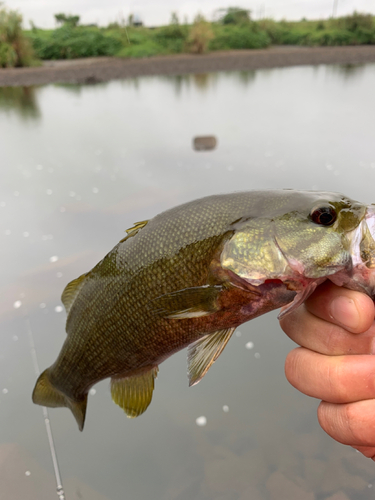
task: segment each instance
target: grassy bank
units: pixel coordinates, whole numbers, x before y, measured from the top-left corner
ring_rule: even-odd
[[[223,10],[223,15],[215,22],[209,23],[201,16],[197,16],[193,24],[181,24],[174,13],[170,25],[154,28],[148,28],[141,26],[127,26],[123,23],[112,23],[106,28],[79,25],[79,17],[60,14],[54,16],[61,26],[53,30],[42,30],[34,26],[30,31],[23,31],[22,35],[32,48],[39,59],[70,59],[82,57],[109,56],[117,56],[127,58],[138,58],[179,53],[201,53],[218,50],[266,48],[271,45],[336,46],[348,45],[375,44],[375,18],[371,15],[355,13],[349,16],[327,20],[290,22],[267,19],[253,21],[248,10],[230,8]],[[4,45],[0,36],[0,58]]]

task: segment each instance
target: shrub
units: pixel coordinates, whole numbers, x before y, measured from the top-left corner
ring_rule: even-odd
[[[122,46],[121,37],[103,33],[99,28],[75,27],[68,23],[66,23],[61,27],[47,34],[32,33],[29,35],[33,42],[34,48],[38,56],[42,59],[70,59],[82,57],[87,57],[113,55],[117,53]]]
[[[35,60],[34,52],[29,41],[24,35],[22,31],[22,17],[18,12],[5,9],[6,8],[0,6],[0,67],[30,66]]]
[[[160,44],[167,52],[172,53],[178,53],[183,51],[186,45],[189,33],[188,27],[183,25],[179,24],[177,16],[172,14],[172,18],[170,24],[157,29],[153,33],[153,37],[156,43]]]
[[[306,40],[306,44],[310,45],[329,46],[335,46],[348,45],[355,44],[355,36],[350,32],[346,30],[330,29],[314,32]]]
[[[191,53],[201,54],[208,51],[209,42],[215,37],[212,30],[210,24],[205,20],[203,16],[198,15],[195,20],[189,32],[187,39],[187,44],[188,48]]]
[[[215,30],[215,38],[210,42],[210,50],[242,49],[246,49],[263,48],[269,46],[271,42],[270,38],[264,30],[253,30],[250,24],[249,26],[241,25],[243,26],[223,26],[221,27],[217,26]]]
[[[347,16],[333,20],[333,24],[338,28],[344,29],[353,32],[355,32],[359,29],[372,30],[374,27],[374,22],[373,18],[371,14],[363,14],[355,12],[351,15]]]

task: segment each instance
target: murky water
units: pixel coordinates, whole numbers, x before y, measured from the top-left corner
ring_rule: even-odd
[[[375,64],[358,67],[306,67],[179,77],[153,77],[88,86],[47,86],[39,88],[0,89],[0,241],[2,258],[0,292],[0,498],[40,500],[54,498],[55,480],[41,408],[30,403],[36,377],[30,345],[30,327],[39,364],[43,369],[53,363],[65,337],[60,294],[66,283],[89,269],[124,236],[124,229],[169,207],[204,195],[240,190],[282,187],[339,191],[365,202],[375,202],[375,111],[374,106]],[[274,312],[242,326],[204,380],[197,387],[187,388],[185,351],[162,363],[152,404],[141,418],[130,421],[111,401],[108,380],[97,385],[90,396],[85,430],[81,435],[68,409],[49,410],[67,500],[85,499],[252,500],[322,500],[340,492],[343,498],[366,500],[374,496],[374,465],[354,451],[332,441],[319,427],[316,416],[318,402],[300,394],[287,384],[283,372],[284,358],[293,345],[280,330]],[[219,144],[213,152],[195,152],[191,144],[196,135],[215,135]]]

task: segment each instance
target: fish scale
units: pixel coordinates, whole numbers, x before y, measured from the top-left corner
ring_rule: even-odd
[[[199,382],[223,350],[237,326],[268,311],[288,305],[283,314],[295,308],[325,279],[336,279],[346,286],[374,293],[369,284],[369,268],[360,256],[373,255],[375,244],[370,230],[363,230],[369,208],[340,194],[285,190],[271,191],[254,191],[212,196],[186,203],[166,211],[149,220],[136,223],[127,234],[93,269],[67,285],[62,298],[67,311],[66,338],[56,362],[40,375],[33,393],[33,402],[47,406],[65,406],[71,409],[81,430],[84,424],[88,390],[99,381],[111,376],[112,399],[132,418],[144,412],[150,404],[159,365],[172,354],[188,346],[189,385]],[[354,272],[351,257],[355,253],[357,263]],[[361,232],[360,236],[353,238],[353,231]],[[362,250],[351,248],[359,243]]]

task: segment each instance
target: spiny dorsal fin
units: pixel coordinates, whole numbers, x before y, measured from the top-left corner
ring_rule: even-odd
[[[229,328],[231,329],[220,330],[212,334],[207,335],[189,345],[188,350],[188,368],[189,386],[192,386],[198,383],[205,375],[213,363],[217,360],[234,332],[235,328]]]
[[[158,370],[158,366],[152,368],[148,371],[132,377],[120,378],[111,378],[111,393],[113,401],[123,409],[129,418],[134,418],[144,413],[151,402],[154,386],[154,381],[157,376]]]
[[[188,288],[160,296],[152,301],[154,311],[161,316],[170,319],[184,319],[205,316],[213,313],[218,310],[217,300],[223,288],[219,285],[204,285],[206,286]]]
[[[134,236],[148,223],[148,220],[143,221],[135,222],[133,227],[126,230],[127,236],[126,236],[119,242],[121,243],[128,239],[129,238]]]
[[[83,274],[76,279],[70,282],[65,288],[62,294],[61,299],[63,303],[66,310],[67,315],[68,315],[73,303],[77,296],[85,281],[85,278],[87,274]]]

